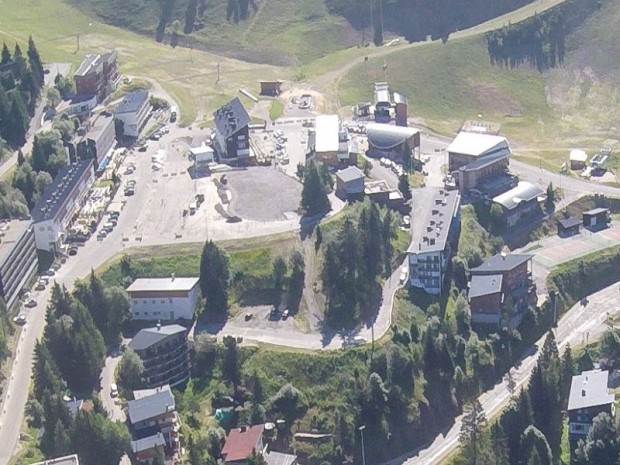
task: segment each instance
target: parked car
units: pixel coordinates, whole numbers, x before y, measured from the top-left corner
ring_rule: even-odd
[[[404,284],[406,282],[408,274],[408,268],[407,266],[403,266],[401,269],[400,278],[399,277],[400,284]]]
[[[132,196],[136,193],[135,192],[134,188],[129,187],[127,188],[126,188],[124,192],[125,196]]]
[[[98,233],[97,238],[98,240],[102,240],[106,238],[107,236],[107,232],[103,230]]]
[[[289,314],[289,310],[287,309],[282,312],[282,319],[285,320],[288,318]]]
[[[33,299],[30,299],[23,305],[28,308],[33,308],[33,307],[37,306],[37,301]]]
[[[39,291],[44,290],[46,286],[44,282],[39,281],[35,287],[35,290]]]
[[[147,150],[147,146],[145,145],[141,146],[138,149],[139,152],[146,152]]]
[[[21,314],[13,318],[13,322],[17,324],[22,325],[26,323],[26,316],[23,314]]]
[[[68,255],[71,256],[75,256],[77,254],[78,250],[78,248],[76,247],[72,247],[68,249]]]
[[[356,346],[364,344],[367,342],[367,339],[361,336],[355,336],[350,340],[351,345]]]
[[[116,383],[111,383],[110,388],[110,394],[113,398],[118,396],[118,388]]]

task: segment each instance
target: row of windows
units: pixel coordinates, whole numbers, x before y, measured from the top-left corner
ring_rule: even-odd
[[[138,304],[141,302],[137,299],[133,299],[132,302],[134,304]],[[151,300],[151,304],[155,304],[158,302],[155,300]],[[147,300],[142,300],[142,304],[147,304]],[[165,300],[161,300],[160,303],[161,304],[165,304],[166,302]],[[173,299],[169,299],[169,303],[171,304],[173,303]]]
[[[163,313],[165,312],[153,311],[152,314],[154,316],[163,316]],[[144,314],[144,316],[149,316],[149,312],[147,311],[145,311]],[[140,312],[137,312],[137,311],[133,313],[137,316],[141,315],[140,314]]]

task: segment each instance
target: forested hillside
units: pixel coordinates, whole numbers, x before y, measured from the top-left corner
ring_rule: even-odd
[[[403,36],[412,41],[424,40],[429,36],[436,38],[447,38],[451,32],[464,29],[525,5],[533,0],[283,0],[65,0],[84,11],[89,12],[114,25],[130,29],[170,44],[205,49],[250,61],[287,65],[304,64],[335,51],[373,40],[379,44],[386,36]]]

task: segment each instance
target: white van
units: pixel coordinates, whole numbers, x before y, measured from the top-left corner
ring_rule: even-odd
[[[116,383],[111,383],[110,387],[110,391],[111,397],[117,397],[118,395],[118,388]]]

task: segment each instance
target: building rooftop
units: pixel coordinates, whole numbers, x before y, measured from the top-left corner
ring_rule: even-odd
[[[85,76],[95,71],[97,67],[102,66],[103,62],[100,55],[96,54],[88,54],[81,63],[77,70],[74,74],[74,76]]]
[[[168,389],[161,389],[151,395],[134,400],[128,401],[127,408],[128,418],[131,424],[135,424],[140,422],[160,416],[175,410],[175,399],[168,386]]]
[[[569,159],[570,161],[581,162],[585,163],[586,162],[588,157],[587,153],[583,150],[577,149],[572,149],[569,155]]]
[[[167,337],[178,334],[187,332],[185,327],[176,324],[174,325],[158,326],[149,328],[141,329],[128,344],[128,347],[134,350],[144,350],[159,342]]]
[[[232,136],[245,127],[249,125],[251,119],[246,109],[238,97],[236,97],[218,109],[214,114],[214,122],[217,130],[225,139]]]
[[[243,427],[230,430],[221,453],[225,460],[225,462],[230,462],[243,460],[252,454],[259,440],[263,433],[264,425],[261,424],[249,427]]]
[[[572,216],[558,221],[558,222],[562,227],[566,229],[581,225],[581,221],[580,220]]]
[[[470,270],[471,275],[492,275],[509,271],[526,262],[533,258],[533,254],[520,254],[506,253],[502,252],[489,258],[481,265]]]
[[[494,294],[501,292],[503,277],[500,273],[496,275],[473,275],[470,279],[468,297],[471,298]]]
[[[170,277],[168,278],[137,278],[127,289],[127,293],[138,292],[151,292],[155,291],[159,292],[164,291],[191,291],[199,282],[199,277]]]
[[[156,394],[162,391],[167,391],[171,392],[170,387],[168,384],[159,387],[151,389],[134,390],[133,393],[134,399],[136,400],[151,396]]]
[[[337,152],[339,149],[339,144],[340,120],[338,115],[318,115],[315,120],[315,152],[319,153],[326,152]]]
[[[447,149],[448,153],[454,153],[478,157],[484,155],[488,155],[499,152],[506,152],[510,153],[510,148],[505,137],[494,135],[466,132],[459,132]]]
[[[374,95],[375,97],[375,104],[383,103],[384,104],[391,104],[391,102],[389,90],[389,86],[387,82],[376,82],[375,85]]]
[[[78,455],[75,454],[53,459],[46,460],[41,462],[34,463],[33,465],[79,465]]]
[[[336,177],[340,179],[341,181],[346,183],[365,178],[364,173],[360,169],[355,166],[350,166],[336,173]]]
[[[544,194],[544,190],[526,181],[520,181],[517,186],[510,190],[493,198],[493,202],[501,205],[508,210],[512,210],[518,206],[522,202],[527,202],[535,199]]]
[[[97,114],[86,123],[83,127],[78,129],[78,131],[74,137],[73,142],[78,143],[83,140],[90,139],[97,141],[104,131],[114,122],[114,118],[112,114],[106,111]]]
[[[591,165],[594,167],[603,167],[607,161],[609,157],[610,156],[606,153],[597,153],[591,160]]]
[[[608,371],[592,370],[583,372],[579,375],[573,376],[570,390],[568,406],[569,411],[602,405],[613,404],[615,400],[614,394],[609,392],[608,385],[608,381],[609,375]]]
[[[379,149],[388,150],[393,148],[401,144],[419,132],[419,130],[414,128],[408,127],[396,126],[387,124],[373,123],[368,123],[366,126],[366,132],[369,144]]]
[[[486,155],[476,159],[466,165],[459,168],[460,171],[469,172],[479,170],[495,163],[499,160],[506,159],[510,158],[510,152],[506,150],[501,150],[496,152],[490,153]]]
[[[295,455],[272,451],[271,451],[263,455],[263,457],[268,465],[291,465],[296,462],[297,458]]]
[[[407,105],[408,104],[408,100],[406,96],[403,94],[399,94],[401,93],[394,92],[393,95],[393,99],[395,104],[403,104]]]
[[[460,204],[460,195],[458,191],[448,191],[440,188],[435,195],[435,201],[430,210],[426,212],[426,219],[420,223],[424,225],[424,228],[417,227],[410,246],[407,252],[414,254],[436,252],[441,251],[445,249],[450,229],[454,218],[459,210]]]
[[[366,182],[364,191],[366,195],[370,195],[374,194],[379,193],[391,192],[392,190],[388,184],[385,180],[378,180],[374,181]]]
[[[582,214],[585,215],[592,215],[590,216],[598,215],[604,213],[608,213],[609,211],[609,209],[608,208],[604,208],[598,207],[600,208],[595,208],[591,210],[583,212]]]
[[[165,442],[163,434],[159,431],[157,434],[140,439],[134,440],[131,441],[132,452],[135,454],[161,446],[161,447],[165,446]]]
[[[131,113],[135,112],[148,100],[149,96],[148,91],[141,89],[134,91],[126,94],[124,98],[115,111],[115,114]]]
[[[28,229],[32,226],[32,219],[15,219],[13,220],[0,220],[0,264],[2,264],[8,256],[14,246]]]
[[[68,197],[74,189],[85,171],[89,170],[93,171],[93,160],[85,160],[74,164],[65,166],[61,168],[50,186],[46,188],[42,195],[35,205],[31,214],[35,223],[53,218],[59,211]]]

